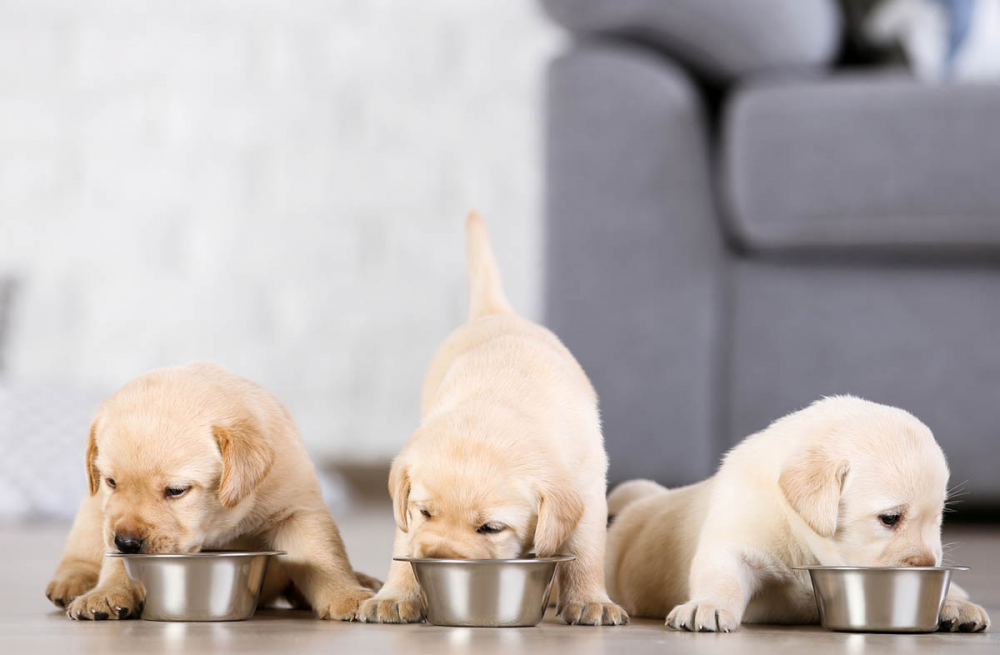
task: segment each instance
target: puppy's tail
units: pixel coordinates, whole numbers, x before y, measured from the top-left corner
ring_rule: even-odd
[[[613,517],[619,514],[631,504],[641,498],[666,489],[663,486],[653,481],[644,479],[637,479],[624,482],[613,489],[607,499],[609,517]]]
[[[466,240],[468,273],[470,289],[470,299],[469,320],[491,314],[509,313],[513,311],[504,293],[500,276],[493,254],[485,224],[479,213],[473,209],[466,220]]]

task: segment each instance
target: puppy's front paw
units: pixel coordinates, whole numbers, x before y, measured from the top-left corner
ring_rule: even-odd
[[[560,619],[570,625],[591,625],[595,626],[610,625],[626,625],[629,621],[629,617],[626,611],[616,604],[609,600],[577,601],[569,598],[565,603],[561,603],[557,610]]]
[[[98,579],[98,571],[84,568],[73,568],[57,571],[55,578],[48,585],[45,592],[47,598],[57,606],[63,608],[70,604],[73,600],[94,588]]]
[[[359,610],[363,603],[373,597],[373,592],[368,589],[359,587],[330,593],[327,598],[320,599],[316,604],[316,611],[320,619],[350,621],[359,619]]]
[[[965,600],[953,599],[946,599],[942,607],[939,618],[940,624],[939,629],[943,631],[982,632],[990,626],[990,619],[985,609],[974,603]]]
[[[702,632],[731,632],[738,629],[740,622],[733,613],[708,602],[693,601],[675,607],[666,618],[666,625],[672,629]]]
[[[138,618],[143,608],[143,598],[137,590],[129,586],[113,586],[111,587],[99,587],[77,598],[68,605],[67,612],[68,617],[75,620],[97,620]]]
[[[419,596],[387,594],[380,593],[363,604],[359,616],[361,622],[376,623],[412,623],[421,621],[424,617],[423,607]]]

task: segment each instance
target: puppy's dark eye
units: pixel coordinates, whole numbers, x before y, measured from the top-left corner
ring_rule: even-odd
[[[422,508],[421,510],[420,508],[420,513],[426,518],[431,518],[431,513],[427,510]]]
[[[505,527],[503,524],[495,522],[490,522],[484,524],[477,528],[477,532],[480,534],[495,534],[503,531]]]
[[[895,527],[898,523],[900,519],[900,514],[882,514],[878,516],[880,521],[885,527]]]
[[[167,487],[164,491],[165,497],[170,498],[178,498],[184,495],[191,487]]]
[[[106,482],[109,487],[113,489],[116,488],[116,483],[114,479],[110,478],[106,478]]]

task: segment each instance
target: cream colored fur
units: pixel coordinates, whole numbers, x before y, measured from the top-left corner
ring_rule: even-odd
[[[779,420],[761,432],[749,437],[727,454],[716,476],[685,488],[667,489],[647,480],[630,481],[614,489],[608,500],[613,519],[608,538],[607,577],[610,595],[633,615],[665,619],[672,629],[732,632],[742,623],[814,623],[819,619],[807,573],[792,569],[806,564],[896,566],[940,564],[942,556],[940,531],[948,474],[944,457],[929,429],[906,411],[851,397],[831,397]],[[942,629],[976,631],[989,627],[988,614],[953,583],[941,615]],[[895,527],[887,527],[880,516],[900,515]]]
[[[91,494],[84,499],[68,539],[63,558],[45,594],[74,619],[132,618],[141,612],[144,590],[127,578],[121,559],[105,558],[103,553],[115,551],[115,534],[143,540],[143,553],[190,553],[205,549],[255,548],[288,551],[269,567],[261,600],[265,604],[283,593],[296,605],[312,607],[321,618],[354,620],[359,607],[379,586],[378,580],[353,572],[337,528],[322,500],[319,485],[294,421],[278,399],[259,386],[211,364],[195,364],[150,372],[130,382],[102,403],[91,426],[86,463]],[[176,498],[165,495],[166,488],[188,489]]]
[[[625,624],[628,616],[608,598],[604,585],[603,567],[606,526],[606,460],[595,392],[579,364],[551,332],[513,314],[504,295],[482,219],[473,212],[466,227],[471,302],[469,320],[446,340],[432,359],[424,381],[420,426],[394,461],[389,482],[397,525],[394,554],[404,556],[495,559],[518,557],[534,549],[539,555],[572,554],[577,560],[560,566],[558,576],[558,613],[567,624]],[[423,614],[420,591],[407,563],[393,562],[384,588],[362,608],[363,621],[416,622]]]

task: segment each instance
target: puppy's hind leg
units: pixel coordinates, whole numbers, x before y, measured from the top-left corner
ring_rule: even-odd
[[[732,632],[738,628],[748,602],[759,584],[757,571],[739,551],[713,545],[707,548],[699,548],[692,562],[690,580],[691,600],[674,608],[666,618],[666,625],[674,629],[701,632]]]
[[[310,603],[292,581],[280,561],[274,561],[268,566],[258,603],[258,607],[267,607],[271,605],[279,598],[284,598],[294,609],[307,610],[312,609]],[[354,575],[361,586],[377,592],[381,585],[380,581],[363,573],[355,571]]]
[[[381,589],[383,585],[382,581],[374,577],[358,571],[355,571],[355,577],[362,586],[376,593]]]
[[[635,501],[654,493],[666,491],[665,487],[653,481],[644,479],[637,479],[624,482],[616,486],[608,495],[607,501],[609,520],[620,513]]]
[[[271,536],[271,542],[274,548],[288,552],[279,558],[293,584],[321,619],[350,620],[358,619],[358,611],[362,603],[373,595],[372,591],[362,586],[351,567],[348,557],[336,525],[324,506],[297,512],[276,527]]]

